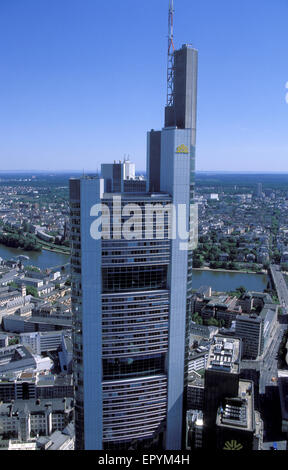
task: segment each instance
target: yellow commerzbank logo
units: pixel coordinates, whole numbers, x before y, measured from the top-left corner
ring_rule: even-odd
[[[243,445],[235,440],[231,440],[226,442],[223,448],[223,450],[227,450],[238,451],[243,449]]]
[[[183,144],[179,146],[176,149],[176,153],[187,154],[189,154],[189,150],[188,147]]]

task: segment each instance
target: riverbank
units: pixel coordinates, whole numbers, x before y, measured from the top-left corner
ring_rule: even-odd
[[[45,248],[43,245],[42,250],[47,251],[53,252],[56,253],[65,255],[70,256],[70,252],[60,250],[52,248],[46,247]]]
[[[245,287],[247,291],[262,292],[267,288],[268,278],[267,274],[261,273],[241,272],[237,271],[213,270],[209,269],[193,268],[192,285],[193,291],[203,286],[211,286],[213,292],[233,292],[241,286]]]
[[[31,254],[36,253],[38,254],[42,252],[40,251],[42,250],[49,251],[56,253],[65,255],[70,256],[70,250],[61,250],[61,248],[55,248],[51,246],[44,244],[46,243],[42,244],[41,241],[39,244],[41,247],[41,250],[27,250],[22,247],[14,247],[3,244],[5,243],[0,243],[0,247],[11,248],[20,252],[30,253]]]
[[[268,274],[267,270],[256,271],[248,270],[229,270],[221,268],[217,269],[213,269],[208,267],[202,267],[200,268],[193,268],[194,271],[205,271],[218,272],[227,273],[252,274],[266,275]]]
[[[38,242],[42,249],[43,250],[49,251],[65,255],[70,256],[71,252],[69,248],[63,248],[56,246],[44,241],[40,240]]]

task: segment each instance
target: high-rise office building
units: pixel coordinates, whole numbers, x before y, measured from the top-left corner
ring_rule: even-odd
[[[228,397],[234,397],[238,395],[241,357],[241,340],[237,338],[226,337],[215,334],[209,353],[207,365],[205,372],[204,405],[204,446],[211,449],[216,448],[216,423],[217,411],[223,400]]]
[[[174,79],[174,98],[166,109],[165,127],[160,131],[148,133],[147,166],[147,192],[127,192],[115,187],[113,180],[122,181],[123,166],[105,167],[101,177],[86,177],[70,180],[72,305],[74,318],[74,364],[76,449],[133,449],[149,447],[177,450],[182,448],[186,421],[184,417],[187,361],[187,316],[191,301],[192,251],[181,245],[182,236],[176,228],[176,219],[169,219],[168,206],[177,207],[178,225],[184,226],[188,234],[192,233],[194,221],[190,214],[190,206],[193,201],[195,158],[197,51],[187,44],[175,52]],[[134,233],[128,237],[123,235],[123,229],[129,224],[130,208],[134,214]],[[157,214],[147,217],[148,211],[159,211],[159,207],[164,209],[163,219],[157,219]],[[98,214],[102,214],[101,237],[95,236],[94,228],[100,227]],[[181,205],[187,208],[185,212],[178,210]],[[157,235],[157,229],[162,229],[162,237]]]
[[[262,183],[258,183],[257,186],[257,193],[256,191],[257,198],[262,198],[263,196],[263,187]]]
[[[216,419],[216,441],[218,450],[237,450],[242,451],[261,450],[263,441],[263,423],[261,419],[260,413],[255,410],[254,405],[254,387],[252,381],[243,380],[239,380],[239,385],[238,394],[234,397],[225,398],[219,407]]]

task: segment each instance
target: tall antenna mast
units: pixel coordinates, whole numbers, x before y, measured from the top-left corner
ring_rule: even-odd
[[[174,45],[174,38],[173,34],[174,18],[174,9],[173,0],[169,0],[169,6],[168,29],[168,56],[167,79],[167,106],[173,106],[174,102]]]

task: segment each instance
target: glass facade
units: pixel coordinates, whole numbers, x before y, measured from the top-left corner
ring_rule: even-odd
[[[101,385],[102,400],[101,409],[103,420],[101,431],[102,448],[109,449],[137,448],[140,442],[147,447],[160,443],[165,426],[167,403],[167,363],[169,316],[169,292],[167,280],[170,257],[170,242],[168,232],[164,230],[164,239],[158,240],[154,239],[132,240],[121,239],[101,240],[101,304],[99,313],[96,302],[94,316],[101,316]],[[80,184],[74,180],[70,191],[72,252],[71,257],[72,283],[72,295],[74,319],[74,356],[76,443],[78,449],[86,449],[85,422],[85,409],[89,406],[85,401],[85,370],[90,366],[83,362],[85,339],[83,332],[83,314],[85,319],[86,313],[83,309],[83,290],[82,285],[87,279],[87,266],[83,263],[82,252],[83,238],[89,237],[89,226],[84,226],[81,217],[81,192],[86,185],[85,179],[81,179]],[[143,211],[143,222],[145,218],[145,203],[152,201],[149,195],[128,197],[123,194],[121,211],[127,203],[139,204]],[[171,201],[167,195],[159,195],[153,203],[165,205]],[[112,210],[112,198],[104,195],[102,202]],[[154,219],[151,219],[152,227],[144,227],[153,234]],[[114,235],[121,233],[114,222]],[[75,194],[74,185],[78,185],[79,191]],[[95,427],[99,432],[99,423],[95,423]],[[99,183],[95,178],[95,186]],[[165,228],[167,222],[164,216]],[[93,266],[90,274],[93,276]]]
[[[196,95],[197,51],[185,46],[180,51],[176,62],[177,92],[175,110],[179,123],[165,128],[157,133],[157,142],[148,146],[148,174],[154,176],[148,188],[157,188],[157,193],[130,192],[116,193],[107,193],[110,181],[86,177],[70,181],[71,227],[71,259],[74,359],[73,368],[75,388],[75,424],[77,449],[162,449],[181,450],[183,411],[185,407],[185,387],[188,315],[192,290],[192,252],[181,248],[181,238],[178,233],[170,240],[169,215],[166,211],[163,219],[158,219],[155,213],[148,218],[150,208],[184,205],[187,210],[181,221],[187,229],[191,229],[189,211],[194,192]],[[101,201],[109,213],[102,220],[102,239],[92,239],[91,225],[95,218],[91,209]],[[122,230],[131,217],[131,212],[125,210],[133,205],[138,207],[133,215],[134,228],[130,233],[131,237],[124,236]],[[153,161],[159,169],[159,175],[152,174]],[[121,179],[115,164],[113,180]],[[104,227],[104,219],[110,221],[109,227]],[[188,149],[183,154],[178,148]]]

